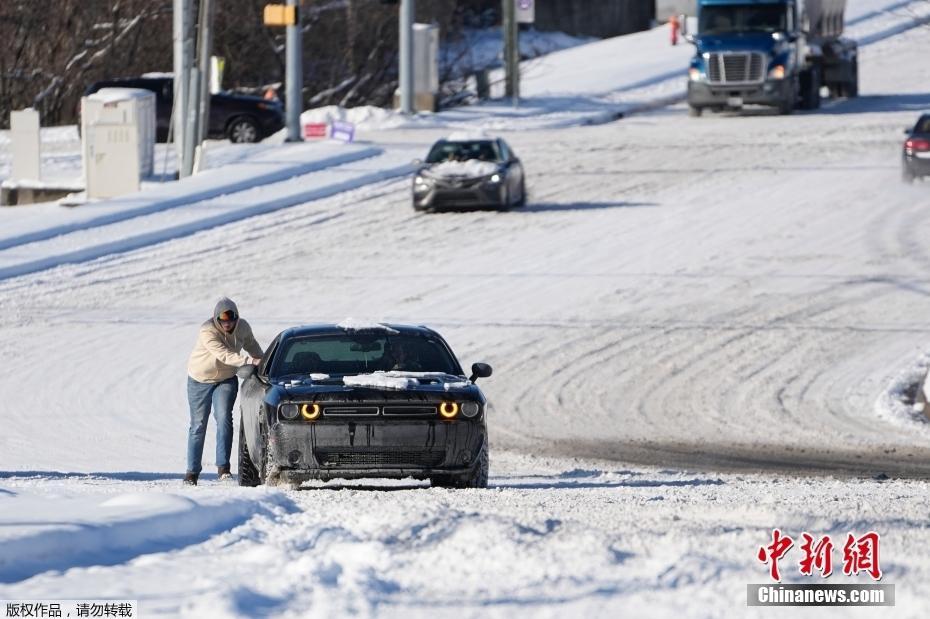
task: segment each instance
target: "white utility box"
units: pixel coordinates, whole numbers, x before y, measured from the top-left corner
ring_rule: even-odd
[[[86,190],[88,198],[108,198],[138,191],[143,178],[153,174],[156,116],[156,94],[146,89],[117,88],[105,88],[81,99],[81,122],[83,158]]]
[[[40,148],[40,121],[39,112],[30,108],[24,110],[11,112],[10,117],[13,157],[11,179],[15,181],[41,181]]]
[[[439,71],[438,67],[439,51],[439,27],[431,24],[417,23],[413,25],[414,85],[415,106],[418,111],[437,111],[439,90]]]

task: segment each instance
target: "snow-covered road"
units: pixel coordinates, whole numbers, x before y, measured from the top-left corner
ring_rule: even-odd
[[[507,133],[528,172],[529,205],[511,212],[415,214],[410,207],[409,179],[385,181],[122,254],[0,281],[0,352],[11,370],[0,374],[6,422],[0,444],[0,504],[9,504],[0,526],[15,527],[21,506],[67,499],[95,505],[120,492],[180,495],[195,502],[195,513],[210,513],[223,489],[179,490],[187,417],[183,386],[186,356],[199,323],[221,293],[234,297],[262,343],[293,323],[354,318],[430,324],[445,335],[465,365],[487,360],[496,372],[481,385],[491,400],[492,490],[454,492],[401,484],[390,491],[344,486],[261,495],[237,523],[113,550],[110,561],[63,560],[14,574],[0,570],[0,598],[138,598],[150,615],[227,616],[376,615],[613,616],[628,608],[640,615],[691,617],[774,614],[745,608],[745,585],[768,578],[755,553],[774,528],[838,536],[874,529],[882,534],[885,581],[897,586],[897,606],[851,616],[925,616],[930,610],[930,494],[930,425],[882,399],[897,375],[920,361],[930,332],[930,250],[923,238],[930,222],[926,186],[899,183],[900,131],[930,105],[930,36],[916,28],[864,48],[860,99],[831,103],[819,112],[784,117],[754,111],[689,119],[682,105],[595,127]],[[406,129],[371,134],[380,149],[423,152],[444,130]],[[233,490],[229,502],[250,497],[246,490]]]

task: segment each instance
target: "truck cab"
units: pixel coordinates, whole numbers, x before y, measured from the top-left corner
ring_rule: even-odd
[[[689,66],[687,98],[691,115],[699,116],[704,109],[738,109],[746,105],[774,106],[781,114],[790,114],[795,108],[814,109],[820,107],[821,87],[827,86],[832,96],[856,96],[858,92],[857,44],[842,37],[846,0],[697,0],[697,32],[687,37],[697,50]]]

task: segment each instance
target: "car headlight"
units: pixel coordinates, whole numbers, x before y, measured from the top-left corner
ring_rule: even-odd
[[[702,73],[699,68],[691,67],[688,73],[690,81],[700,81],[703,77]]]
[[[500,174],[499,173],[495,173],[488,178],[488,181],[492,184],[496,184],[501,182],[502,178]]]
[[[308,403],[300,406],[300,412],[304,419],[311,421],[315,420],[319,417],[321,412],[321,408],[319,404],[315,403]]]
[[[295,404],[285,404],[280,407],[280,413],[283,418],[289,420],[293,420],[297,418],[299,414],[299,407]]]
[[[479,405],[475,402],[469,402],[471,401],[462,403],[460,408],[462,415],[468,418],[473,418],[479,413],[480,409]]]
[[[416,175],[414,179],[415,185],[421,185],[428,186],[433,184],[433,180],[429,178],[420,175]]]
[[[459,414],[459,407],[458,403],[450,401],[444,401],[439,406],[439,413],[442,418],[449,420],[453,419]]]
[[[785,78],[785,67],[779,64],[772,67],[769,71],[768,75],[769,79],[781,80]]]

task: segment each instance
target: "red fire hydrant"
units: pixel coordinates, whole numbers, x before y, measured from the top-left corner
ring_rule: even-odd
[[[677,15],[672,15],[669,19],[671,45],[675,46],[678,42],[679,24]]]

